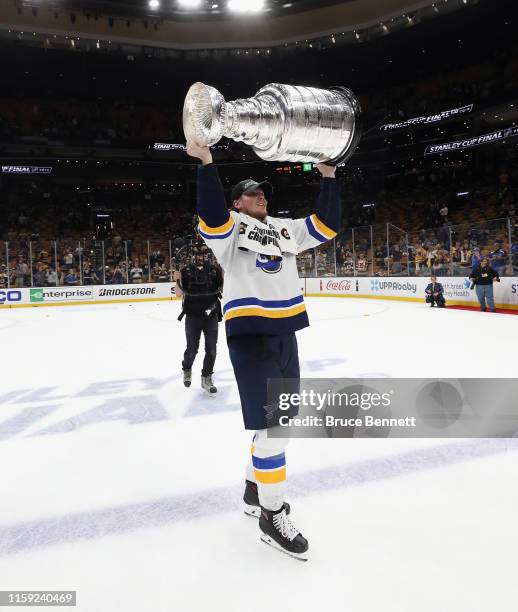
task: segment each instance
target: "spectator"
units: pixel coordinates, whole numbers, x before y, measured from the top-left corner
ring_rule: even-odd
[[[0,288],[6,288],[8,285],[8,279],[7,268],[5,264],[1,264],[3,265],[0,265]]]
[[[480,260],[480,265],[472,271],[470,277],[473,283],[472,285],[475,289],[480,306],[480,310],[484,312],[486,311],[486,299],[491,312],[495,312],[495,306],[493,290],[493,284],[494,280],[500,283],[500,278],[497,271],[490,266],[489,259],[485,257]]]
[[[427,252],[421,244],[415,250],[415,271],[417,276],[420,272],[421,268],[424,266],[426,259]]]
[[[77,285],[78,281],[78,278],[73,268],[72,268],[65,274],[64,279],[64,284],[67,286],[72,286]]]
[[[159,268],[159,272],[158,281],[161,282],[166,282],[170,280],[170,277],[169,272],[164,263]]]
[[[138,263],[137,263],[131,268],[130,273],[131,282],[134,283],[142,283],[142,279],[143,271],[141,267],[140,267]]]
[[[494,243],[493,250],[489,254],[489,260],[492,268],[500,275],[504,269],[507,263],[508,258],[507,253],[501,246],[499,242],[495,241]]]
[[[15,281],[15,288],[21,288],[25,286],[26,277],[29,275],[29,269],[26,263],[25,264],[21,259],[16,265],[14,273]]]
[[[392,265],[392,273],[397,275],[397,274],[401,273],[402,265],[401,267],[402,255],[399,244],[395,244],[392,249],[391,257]]]
[[[126,280],[125,274],[124,274],[122,269],[120,266],[116,266],[113,270],[113,272],[111,275],[111,283],[114,284],[123,284]]]
[[[479,247],[474,247],[472,252],[471,263],[472,272],[478,268],[480,264],[480,262],[482,258]]]
[[[63,268],[66,270],[71,269],[74,263],[74,256],[71,250],[72,249],[67,249],[64,256],[63,257]]]
[[[33,276],[33,282],[34,286],[39,287],[45,287],[47,282],[47,277],[45,267],[45,265],[41,263],[37,265],[36,271]]]
[[[46,286],[56,286],[57,284],[58,276],[56,272],[53,268],[49,268],[46,272]]]
[[[357,274],[360,275],[367,275],[368,273],[368,264],[367,259],[365,255],[362,251],[359,255],[357,262]]]

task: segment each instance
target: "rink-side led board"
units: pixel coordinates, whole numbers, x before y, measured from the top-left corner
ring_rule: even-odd
[[[354,297],[376,299],[383,299],[416,302],[422,302],[425,297],[425,289],[431,280],[428,276],[418,277],[400,277],[391,277],[307,278],[305,296]],[[475,292],[471,287],[471,281],[467,277],[438,277],[437,281],[443,285],[445,298],[450,305],[478,306],[478,300]],[[502,277],[500,282],[494,282],[494,298],[498,308],[509,309],[518,309],[518,277]]]
[[[8,288],[0,289],[0,309],[8,307],[54,306],[113,303],[124,303],[178,299],[175,294],[175,283],[142,284],[32,288]],[[427,277],[323,277],[319,278],[300,278],[300,293],[309,297],[345,297],[405,301],[422,303],[425,298],[425,288],[431,280]],[[438,281],[443,285],[446,299],[449,305],[478,306],[477,295],[471,287],[471,281],[466,277],[439,277]],[[518,310],[518,277],[502,277],[500,283],[494,283],[494,294],[497,308]]]
[[[29,288],[13,288],[0,290],[0,308],[5,307],[58,306],[69,305],[140,302],[151,301],[160,301],[176,299],[175,290],[175,283],[143,284],[57,287]]]

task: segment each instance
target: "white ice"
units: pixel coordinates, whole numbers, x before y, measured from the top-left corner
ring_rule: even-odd
[[[287,453],[293,520],[311,542],[309,562],[295,561],[260,542],[257,522],[241,514],[239,506],[250,436],[242,427],[237,391],[224,338],[220,337],[215,377],[219,392],[213,400],[199,390],[200,352],[191,390],[181,385],[180,362],[184,346],[183,325],[177,321],[179,302],[21,309],[0,311],[0,590],[76,590],[80,612],[205,612],[209,610],[240,612],[338,610],[357,612],[501,612],[516,610],[518,553],[516,514],[518,502],[518,448],[514,440],[292,440]],[[516,323],[515,316],[428,308],[424,305],[360,299],[311,298],[306,301],[312,326],[298,334],[303,377],[516,377]]]

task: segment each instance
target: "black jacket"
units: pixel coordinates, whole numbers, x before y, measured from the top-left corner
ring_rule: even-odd
[[[218,320],[221,320],[221,308],[219,300],[221,293],[223,282],[221,270],[217,267],[209,264],[204,264],[203,267],[192,265],[181,270],[181,287],[184,294],[183,301],[183,308],[179,319],[180,321],[184,314],[196,316],[207,316],[214,312],[218,312]]]
[[[500,282],[500,278],[497,272],[490,266],[486,267],[487,268],[478,267],[473,270],[470,276],[474,284],[485,285],[491,285],[493,282],[493,278]]]

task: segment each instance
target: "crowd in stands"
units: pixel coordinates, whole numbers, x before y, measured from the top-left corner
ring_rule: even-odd
[[[481,64],[471,66],[454,72],[443,70],[434,77],[421,80],[388,90],[373,93],[367,103],[367,109],[384,110],[390,118],[390,122],[400,122],[412,117],[425,116],[440,111],[472,104],[479,108],[484,108],[515,98],[518,88],[518,44],[514,43],[507,51],[496,51]]]
[[[363,189],[370,183],[366,172],[340,174],[344,196],[344,230],[337,238],[333,246],[327,245],[315,252],[311,251],[299,257],[299,271],[303,276],[342,275],[427,275],[431,272],[441,275],[464,275],[481,255],[490,256],[502,275],[518,273],[518,218],[516,214],[518,175],[512,158],[492,160],[490,156],[477,160],[484,168],[476,177],[468,162],[446,161],[426,167],[415,166],[384,182],[375,206],[364,207]],[[38,286],[159,282],[171,280],[179,263],[175,258],[177,237],[189,241],[196,240],[196,222],[193,203],[179,186],[168,193],[157,193],[147,201],[143,190],[128,189],[78,193],[75,188],[62,188],[46,194],[39,189],[25,190],[17,209],[18,193],[0,209],[0,286]],[[302,185],[283,184],[274,201],[276,208],[293,217],[302,217],[313,211],[318,187],[318,179]],[[112,228],[105,238],[96,232],[95,210],[109,202]],[[368,211],[370,219],[361,218]]]
[[[89,102],[73,99],[65,100],[20,98],[0,98],[0,142],[15,142],[40,139],[52,142],[63,142],[77,144],[95,144],[99,145],[125,143],[129,146],[139,146],[157,141],[164,142],[183,142],[179,127],[181,123],[180,112],[166,106],[138,105],[121,100]]]
[[[352,162],[338,172],[344,198],[344,230],[332,244],[304,254],[298,260],[301,275],[348,275],[465,274],[481,255],[488,255],[503,274],[517,273],[518,158],[515,147],[498,145],[456,157],[413,158],[357,168]],[[171,280],[181,262],[177,257],[176,240],[197,241],[192,188],[184,174],[168,192],[154,193],[148,184],[121,190],[112,186],[78,187],[27,185],[0,190],[0,287],[161,282]],[[34,98],[0,96],[0,143],[12,143],[35,140],[108,146],[123,143],[131,148],[155,141],[182,142],[180,106],[176,104],[141,103],[127,100]],[[414,82],[360,96],[368,116],[397,121],[471,103],[482,109],[513,98],[518,90],[518,43],[503,51],[497,51],[483,63],[452,72],[446,70]],[[296,177],[275,177],[274,213],[300,218],[313,211],[318,187],[317,171],[301,180]],[[95,211],[104,211],[109,218],[109,228],[96,221]],[[364,137],[367,143],[378,137],[371,132]]]
[[[155,142],[183,143],[184,138],[181,126],[181,99],[145,103],[127,99],[123,96],[117,99],[109,99],[99,96],[94,100],[57,97],[29,97],[26,92],[17,96],[0,95],[0,143],[13,143],[40,139],[42,142],[93,145],[143,146]],[[412,117],[430,114],[472,103],[477,110],[514,99],[518,91],[518,42],[506,49],[496,51],[482,63],[456,70],[443,70],[404,85],[387,88],[377,86],[370,92],[358,92],[366,118],[365,124],[370,125],[382,116],[389,122],[398,122]]]

